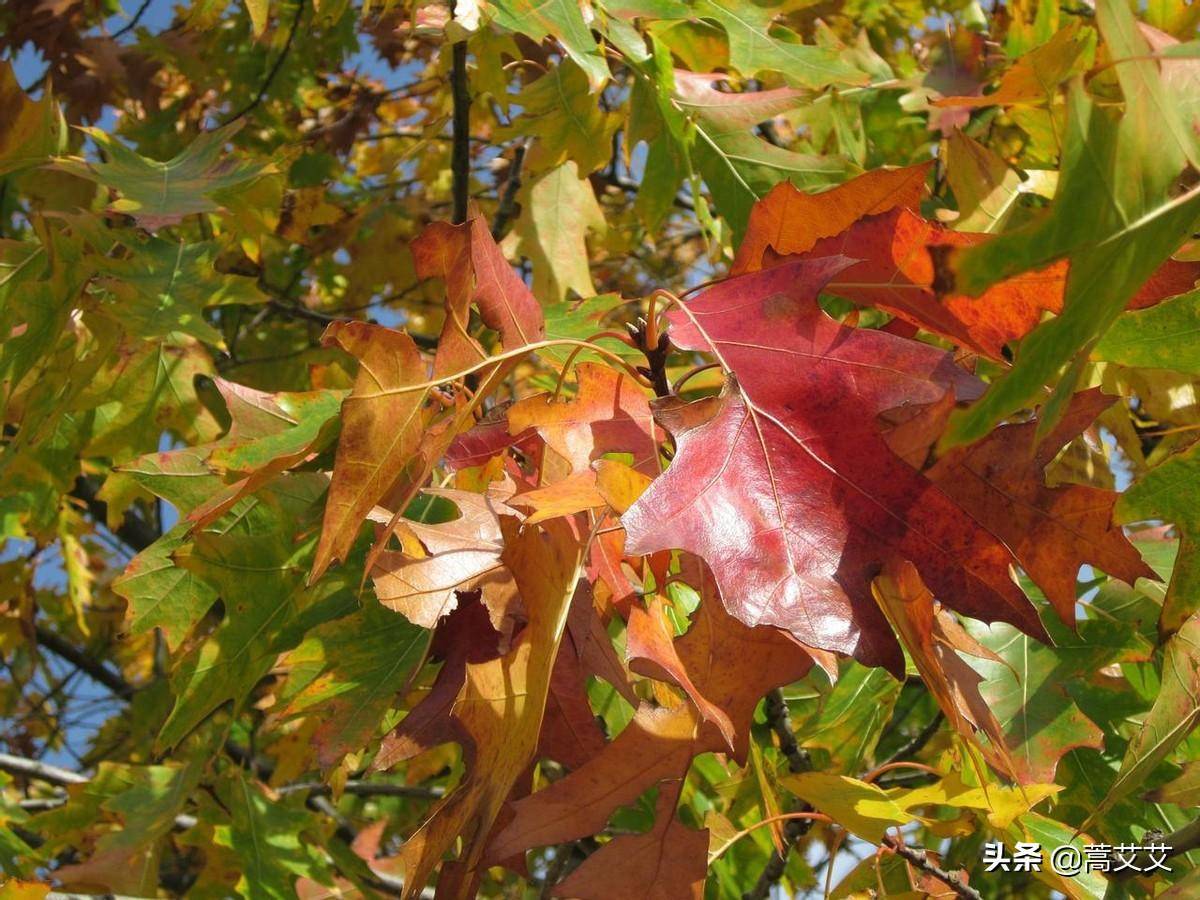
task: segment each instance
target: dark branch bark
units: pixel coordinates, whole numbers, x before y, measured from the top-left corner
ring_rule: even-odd
[[[122,27],[111,36],[114,41],[125,35],[137,26],[151,4],[153,0],[144,0],[141,4],[127,24]]]
[[[290,304],[278,299],[270,299],[268,303],[268,307],[284,316],[326,325],[336,322],[358,321],[351,316],[323,313],[318,311],[310,310],[302,306]],[[412,339],[420,348],[431,351],[437,348],[438,343],[436,338],[418,333],[407,332]]]
[[[145,549],[159,537],[159,532],[155,526],[128,510],[121,523],[113,533],[136,553]],[[107,526],[107,503],[99,498],[99,486],[87,476],[79,475],[70,495],[83,502],[91,518],[101,525]]]
[[[360,796],[385,796],[432,800],[444,797],[444,790],[436,787],[421,787],[354,780],[348,780],[343,789],[344,794]],[[277,789],[280,794],[308,791],[324,796],[332,793],[332,786],[319,782],[300,782],[286,785]]]
[[[944,719],[944,714],[940,709],[935,716],[930,720],[922,730],[907,743],[901,747],[880,765],[886,765],[911,758],[919,752],[937,732]]]
[[[777,688],[768,693],[765,704],[766,717],[780,744],[780,748],[788,762],[790,770],[795,774],[811,771],[812,765],[808,753],[799,746],[792,728],[788,709],[781,690]],[[784,873],[789,852],[808,832],[812,825],[812,819],[793,819],[786,822],[783,831],[784,852],[774,850],[753,888],[742,895],[744,900],[765,900]],[[812,806],[803,802],[792,812],[813,812]]]
[[[466,221],[468,211],[470,168],[470,99],[467,70],[467,47],[465,41],[458,41],[452,47],[452,71],[451,82],[453,106],[451,164],[453,180],[453,222],[458,225]]]
[[[523,141],[515,150],[509,173],[491,229],[492,235],[495,240],[499,241],[506,230],[515,212],[516,198],[522,183],[522,171],[526,154],[528,150],[528,141]]]
[[[1200,849],[1200,817],[1168,835],[1150,832],[1142,838],[1142,846],[1155,843],[1171,848],[1161,854],[1155,854],[1155,858],[1173,858]],[[1134,867],[1121,869],[1110,874],[1111,878],[1119,880],[1137,876],[1150,864],[1150,854],[1143,851],[1134,856]]]

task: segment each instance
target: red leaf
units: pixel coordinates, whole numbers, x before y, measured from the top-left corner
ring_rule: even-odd
[[[845,328],[826,316],[815,302],[818,291],[849,262],[837,258],[789,263],[719,284],[670,314],[673,341],[683,349],[712,351],[731,376],[722,396],[685,405],[673,400],[659,406],[659,419],[675,436],[678,450],[671,466],[623,517],[632,554],[679,547],[700,555],[712,568],[728,610],[747,625],[769,624],[787,629],[805,645],[852,655],[861,661],[903,671],[902,653],[870,593],[869,580],[893,555],[911,560],[935,593],[962,612],[987,621],[1006,621],[1040,638],[1045,635],[1035,610],[1011,578],[1009,549],[888,448],[874,417],[903,404],[929,404],[953,389],[960,398],[977,395],[979,385],[946,354],[920,343],[879,332]]]
[[[1074,624],[1077,574],[1084,563],[1094,564],[1105,572],[1130,584],[1140,577],[1158,578],[1113,520],[1113,507],[1119,496],[1114,492],[1085,485],[1046,486],[1043,471],[1061,447],[1081,433],[1114,399],[1094,390],[1076,395],[1060,424],[1035,451],[1036,422],[1000,426],[978,444],[954,449],[939,460],[926,474],[951,498],[1007,544],[1030,577],[1038,584],[1065,623]]]

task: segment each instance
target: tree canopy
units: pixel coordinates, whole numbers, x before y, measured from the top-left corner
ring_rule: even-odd
[[[765,898],[769,896],[1186,898],[1200,896],[1200,253],[1200,3],[700,0],[363,0],[8,0],[0,18],[0,896],[388,897]]]

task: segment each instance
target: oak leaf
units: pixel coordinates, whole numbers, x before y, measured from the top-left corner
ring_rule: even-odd
[[[583,546],[566,522],[552,522],[541,528],[529,528],[518,534],[515,520],[505,519],[505,563],[515,576],[530,620],[509,653],[490,661],[466,664],[464,684],[450,712],[457,739],[463,744],[468,774],[456,791],[439,804],[418,831],[405,842],[400,857],[405,873],[405,896],[418,896],[433,869],[459,837],[463,841],[452,893],[467,897],[491,830],[517,780],[534,758],[550,688],[551,676],[582,561]]]
[[[361,322],[344,322],[330,325],[323,342],[337,345],[359,360],[360,366],[351,395],[343,402],[341,435],[338,444],[321,533],[310,576],[310,583],[320,577],[333,561],[345,558],[370,510],[384,497],[407,461],[416,453],[425,432],[424,392],[398,390],[425,380],[426,370],[412,337],[402,332]]]
[[[705,747],[698,737],[700,719],[690,702],[671,708],[642,705],[626,728],[600,753],[570,775],[513,804],[513,817],[494,838],[488,848],[488,859],[501,860],[535,846],[547,846],[592,835],[603,829],[615,808],[633,803],[644,791],[661,781],[683,778],[694,755]],[[631,767],[630,759],[640,762]]]
[[[634,606],[629,616],[626,651],[635,672],[674,682],[684,689],[704,719],[716,727],[725,746],[740,761],[746,761],[753,713],[762,697],[773,688],[799,680],[812,668],[813,659],[789,633],[767,626],[749,627],[726,612],[710,572],[697,560],[691,559],[688,568],[697,570],[690,580],[702,597],[689,630],[676,639],[660,598],[651,598],[648,609]]]
[[[711,565],[727,609],[747,625],[768,624],[787,629],[805,645],[841,653],[900,672],[904,668],[899,648],[869,592],[870,572],[892,555],[910,559],[936,594],[962,612],[989,621],[1008,621],[1035,635],[1045,635],[1035,610],[1011,578],[1009,550],[927,479],[912,470],[888,449],[874,417],[903,404],[933,403],[950,390],[969,397],[979,388],[948,356],[928,346],[888,334],[842,327],[819,309],[815,294],[849,262],[837,258],[789,263],[721,283],[670,314],[673,342],[684,349],[712,352],[730,375],[724,394],[685,405],[675,400],[659,404],[658,418],[676,437],[677,451],[672,465],[622,518],[632,554],[676,547],[695,553]]]
[[[581,900],[605,900],[613,896],[646,898],[650,900],[701,900],[707,869],[708,829],[696,830],[683,825],[674,814],[683,781],[661,785],[652,830],[641,834],[618,836],[595,853],[553,889],[551,896],[577,898]]]
[[[418,546],[410,545],[405,551],[383,550],[376,556],[371,573],[377,597],[386,607],[401,613],[413,623],[429,629],[456,607],[458,592],[478,590],[496,628],[501,631],[503,620],[512,614],[518,602],[516,589],[511,575],[501,562],[503,548],[500,516],[515,514],[505,501],[510,491],[494,490],[484,495],[458,490],[428,490],[427,495],[451,501],[457,507],[458,516],[447,522],[428,524],[406,518],[400,520],[401,533],[418,542]],[[372,517],[382,522],[393,521],[385,510]]]
[[[1130,584],[1143,577],[1153,579],[1157,577],[1113,520],[1113,510],[1119,496],[1114,492],[1085,485],[1046,486],[1044,471],[1059,450],[1091,424],[1097,415],[1112,404],[1113,399],[1095,390],[1076,395],[1057,428],[1040,443],[1036,443],[1037,422],[1003,425],[976,444],[951,450],[926,473],[944,492],[994,534],[1003,539],[1030,578],[1039,585],[1063,621],[1070,625],[1075,619],[1077,574],[1087,562]]]

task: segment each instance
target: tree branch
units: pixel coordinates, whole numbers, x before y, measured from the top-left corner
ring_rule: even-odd
[[[136,553],[146,549],[160,536],[157,529],[150,523],[130,511],[126,511],[121,524],[112,532]],[[90,516],[99,524],[107,527],[108,516],[107,503],[99,498],[99,488],[93,480],[80,474],[77,478],[70,495],[83,502]]]
[[[153,0],[144,0],[141,4],[127,24],[122,27],[112,35],[112,40],[116,40],[123,36],[137,26],[151,4]]]
[[[962,882],[958,872],[948,872],[929,859],[927,852],[921,848],[911,847],[890,835],[885,837],[883,845],[906,860],[912,865],[933,876],[947,885],[961,900],[983,900],[983,896],[977,890]]]
[[[791,724],[789,712],[781,690],[777,688],[767,694],[765,708],[767,720],[779,740],[780,748],[788,762],[790,771],[796,774],[811,771],[812,763],[807,751],[799,747]],[[783,852],[774,850],[753,888],[743,894],[743,900],[765,900],[781,877],[786,866],[788,852],[810,831],[813,819],[789,819],[783,829]],[[801,803],[792,812],[813,812],[813,807],[807,803]]]
[[[1167,835],[1151,832],[1142,838],[1142,847],[1153,842],[1171,848],[1163,853],[1154,855],[1156,859],[1172,858],[1200,849],[1200,818],[1199,818]],[[1133,867],[1122,868],[1109,874],[1111,878],[1121,880],[1139,875],[1151,861],[1151,855],[1143,850],[1134,856]]]
[[[77,667],[95,681],[104,686],[123,699],[129,699],[136,689],[119,673],[109,668],[102,662],[40,624],[35,626],[35,635],[37,644]]]
[[[304,9],[305,0],[297,0],[297,7],[284,46],[260,86],[254,98],[241,109],[222,122],[221,126],[228,125],[246,116],[261,104],[289,54],[301,20]]]
[[[0,771],[33,779],[58,786],[87,783],[90,779],[84,775],[39,761],[16,756],[0,752]]]
[[[267,304],[269,308],[285,316],[327,325],[336,322],[359,321],[350,316],[331,314],[308,309],[302,306],[290,304],[276,298],[268,299]],[[437,339],[429,336],[411,332],[406,332],[419,347],[426,350],[435,350],[438,344]]]
[[[944,719],[944,713],[939,709],[935,716],[928,722],[922,730],[907,743],[898,749],[879,766],[884,766],[896,762],[909,759],[920,751],[937,732]]]
[[[522,183],[522,171],[529,144],[527,139],[516,147],[503,194],[502,193],[496,214],[493,220],[491,231],[494,239],[499,241],[506,230],[515,212],[516,198]]]
[[[453,180],[453,223],[460,224],[467,221],[469,194],[470,162],[470,127],[469,114],[471,101],[468,86],[467,63],[467,46],[465,41],[458,41],[452,45],[452,68],[451,83],[453,108],[451,165]]]

